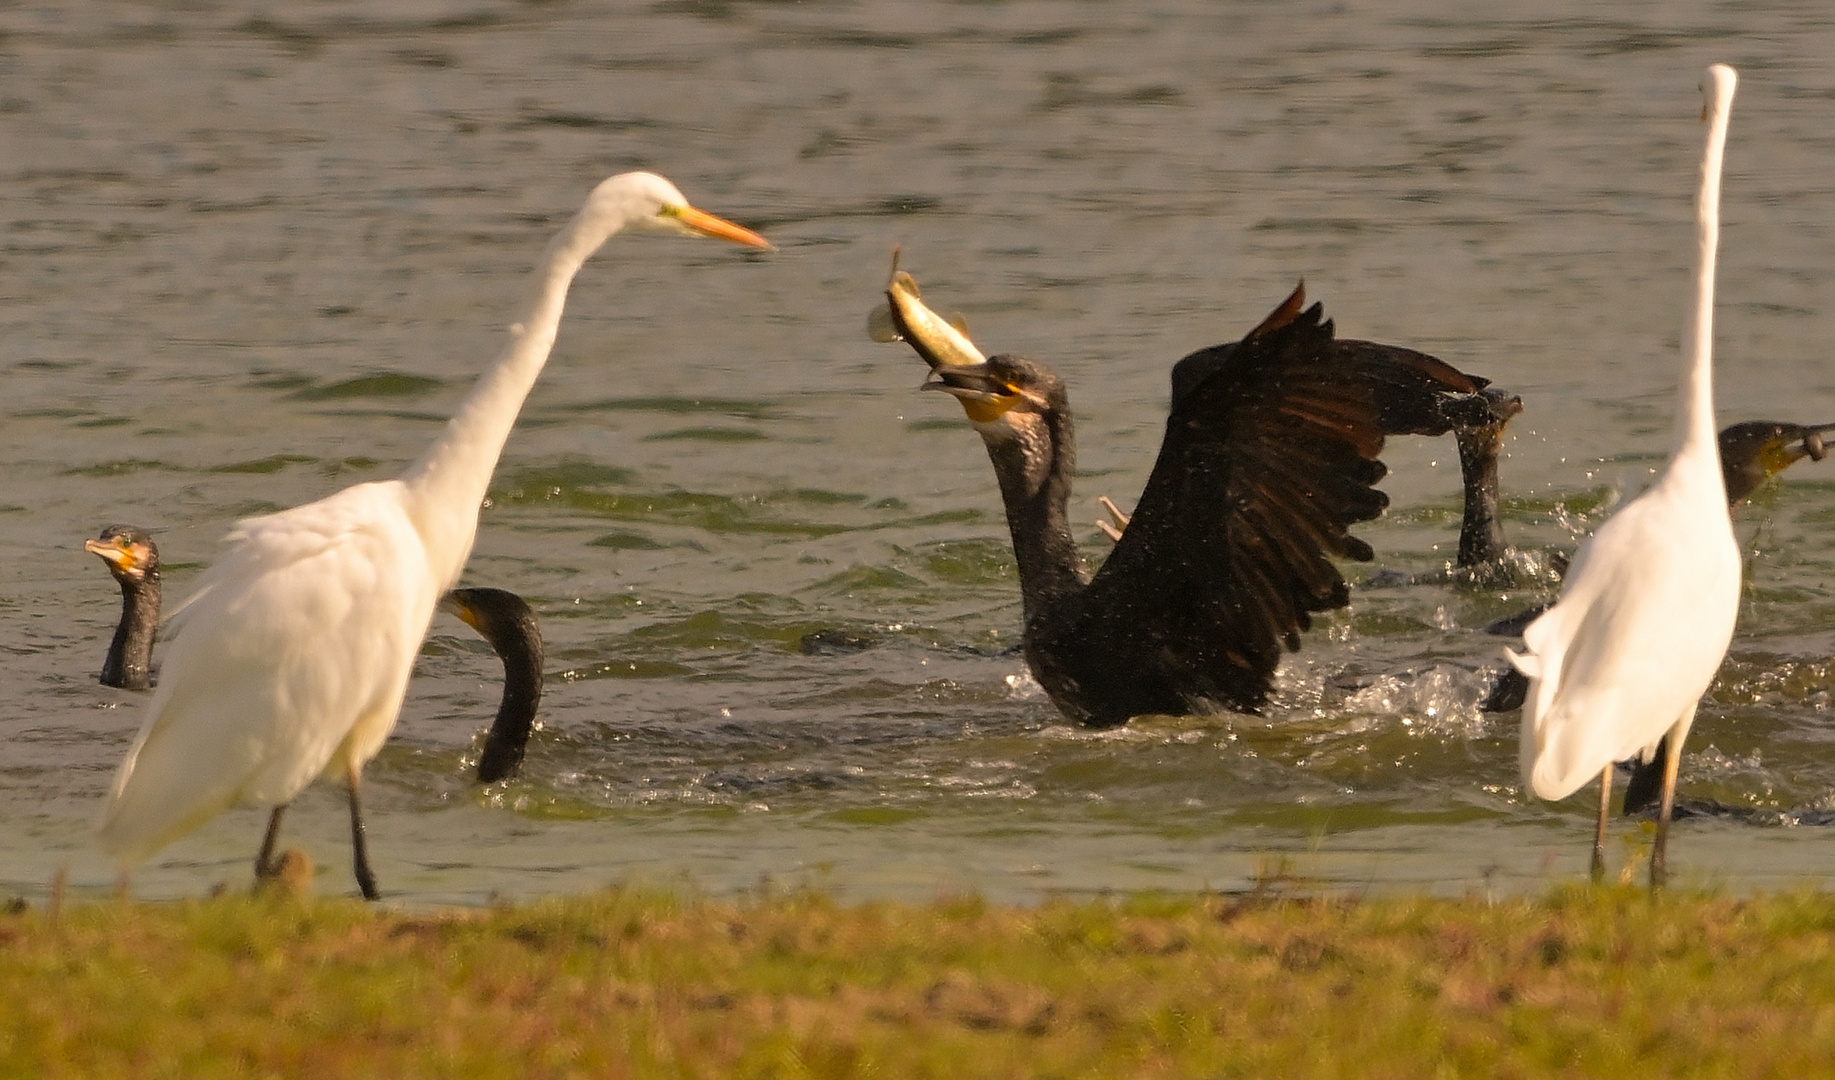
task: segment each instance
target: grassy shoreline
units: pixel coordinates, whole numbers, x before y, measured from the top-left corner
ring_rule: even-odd
[[[632,889],[480,910],[401,913],[352,901],[230,896],[171,904],[85,903],[0,913],[0,1076],[896,1077],[1818,1075],[1835,1059],[1835,902],[1813,891],[1750,897],[1573,887],[1533,900],[1342,899],[1281,896],[1146,896],[1015,908],[972,899],[844,905],[815,893],[720,901]]]

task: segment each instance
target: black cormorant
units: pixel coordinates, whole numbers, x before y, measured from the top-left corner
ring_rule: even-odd
[[[487,736],[477,769],[478,779],[485,784],[513,776],[519,771],[543,689],[544,644],[533,611],[517,594],[495,588],[457,588],[445,594],[440,605],[464,621],[488,641],[503,662],[505,682],[499,711]]]
[[[1382,426],[1368,381],[1356,377],[1319,305],[1304,309],[1303,289],[1299,289],[1239,343],[1192,353],[1174,368],[1171,411],[1162,447],[1126,533],[1097,573],[1090,575],[1070,531],[1068,508],[1074,465],[1072,423],[1064,384],[1042,363],[1004,354],[978,364],[936,364],[930,387],[956,396],[984,440],[1001,488],[1020,575],[1024,610],[1024,652],[1033,675],[1068,717],[1092,728],[1118,725],[1137,715],[1256,710],[1266,699],[1283,646],[1295,650],[1312,614],[1346,605],[1349,591],[1331,558],[1371,559],[1370,546],[1349,534],[1349,525],[1379,516],[1388,499],[1372,485],[1382,478]]]
[[[135,526],[117,524],[103,528],[98,538],[85,541],[85,550],[102,557],[122,591],[122,612],[99,678],[104,685],[132,690],[145,690],[153,685],[152,655],[162,601],[158,548],[148,532]]]

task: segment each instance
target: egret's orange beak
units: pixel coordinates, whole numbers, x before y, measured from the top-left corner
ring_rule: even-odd
[[[700,235],[721,239],[760,249],[769,249],[773,246],[760,235],[739,225],[692,207],[685,206],[677,208],[672,207],[665,210],[690,230]]]

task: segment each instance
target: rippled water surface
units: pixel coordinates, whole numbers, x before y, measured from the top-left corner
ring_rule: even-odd
[[[1049,359],[1069,382],[1079,424],[1079,515],[1104,491],[1130,503],[1153,462],[1174,358],[1249,328],[1302,276],[1344,334],[1421,347],[1523,394],[1503,466],[1509,532],[1525,550],[1569,549],[1659,464],[1667,441],[1690,250],[1700,68],[1723,59],[1743,72],[1727,160],[1719,338],[1721,418],[1835,421],[1835,10],[1809,4],[920,3],[430,3],[85,4],[0,7],[0,549],[0,686],[0,889],[36,894],[65,863],[79,887],[105,887],[113,874],[86,834],[143,699],[95,683],[119,599],[82,539],[113,520],[155,529],[179,599],[232,521],[395,473],[418,454],[500,345],[527,267],[595,181],[633,166],[666,172],[699,204],[766,232],[773,254],[635,236],[615,239],[578,279],[558,347],[501,459],[466,582],[514,588],[535,605],[549,641],[548,695],[522,779],[479,790],[466,777],[498,692],[495,658],[455,619],[437,618],[394,738],[368,771],[373,855],[386,893],[412,902],[477,901],[640,879],[729,891],[769,877],[861,896],[976,890],[1005,899],[1102,889],[1232,887],[1279,866],[1335,886],[1528,889],[1583,873],[1590,798],[1532,803],[1517,790],[1515,718],[1476,712],[1499,647],[1474,629],[1549,591],[1391,583],[1442,569],[1453,552],[1460,504],[1451,442],[1391,440],[1390,513],[1360,531],[1378,550],[1345,612],[1308,637],[1266,715],[1149,720],[1099,735],[1067,727],[1023,672],[1018,591],[998,498],[981,444],[908,350],[864,337],[894,242],[939,309],[964,311],[984,346]],[[1737,515],[1750,573],[1739,635],[1688,746],[1683,791],[1770,815],[1682,823],[1672,858],[1684,880],[1771,885],[1828,880],[1835,858],[1824,829],[1780,825],[1835,810],[1833,464],[1802,464]],[[263,814],[232,811],[164,851],[134,879],[144,895],[187,895],[246,878]],[[298,802],[287,835],[321,862],[326,891],[349,889],[341,793],[319,786]]]

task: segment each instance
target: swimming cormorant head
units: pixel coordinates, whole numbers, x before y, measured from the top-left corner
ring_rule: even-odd
[[[489,784],[518,774],[539,706],[543,685],[544,643],[532,608],[516,594],[502,589],[478,587],[453,589],[441,599],[441,607],[464,621],[488,641],[503,663],[506,681],[499,711],[487,736],[478,766],[478,779]]]
[[[136,526],[116,524],[105,527],[97,538],[85,541],[85,550],[101,557],[107,563],[109,571],[125,587],[136,586],[145,581],[157,581],[159,576],[159,559],[157,547],[147,531]]]
[[[1835,424],[1808,426],[1777,422],[1754,421],[1730,425],[1719,433],[1718,444],[1724,481],[1730,503],[1737,503],[1746,498],[1767,479],[1805,457],[1820,461],[1828,454],[1823,435],[1835,430]]]
[[[136,690],[148,689],[153,683],[152,657],[161,605],[160,565],[157,547],[147,531],[136,526],[116,524],[104,528],[96,539],[85,540],[85,550],[102,557],[122,591],[122,612],[99,677],[103,685]]]

